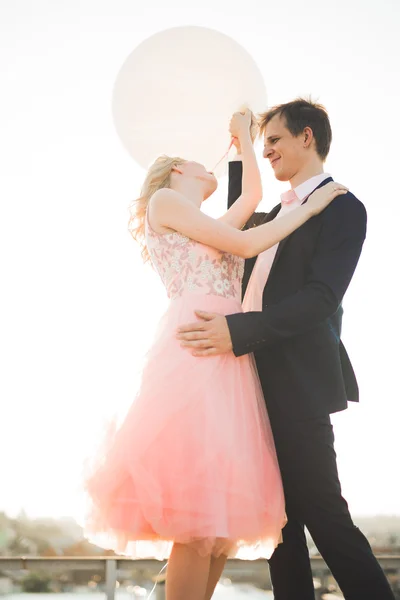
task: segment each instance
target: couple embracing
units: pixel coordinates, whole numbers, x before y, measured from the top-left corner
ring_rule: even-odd
[[[255,212],[262,196],[260,173],[253,147],[256,120],[250,111],[234,114],[229,127],[238,153],[229,164],[228,211],[217,220],[200,212],[201,204],[218,188],[215,175],[196,162],[162,155],[149,169],[130,223],[131,233],[141,243],[143,258],[150,261],[161,278],[170,300],[143,368],[140,387],[129,412],[86,482],[91,505],[86,527],[88,535],[103,534],[109,548],[136,557],[168,558],[166,600],[210,600],[228,557],[268,557],[275,600],[314,600],[314,588],[305,533],[306,526],[347,600],[393,600],[393,594],[364,534],[355,526],[341,492],[330,414],[346,409],[348,401],[358,401],[357,381],[341,339],[342,301],[359,260],[366,233],[366,210],[354,194],[323,171],[332,136],[328,114],[322,106],[300,99],[271,109],[259,116],[257,128],[264,141],[264,155],[279,181],[289,181],[291,188],[269,213]]]

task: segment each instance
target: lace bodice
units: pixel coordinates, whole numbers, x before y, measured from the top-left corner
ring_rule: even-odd
[[[177,232],[165,234],[157,234],[151,227],[146,218],[146,240],[149,253],[154,267],[159,274],[166,288],[168,297],[172,299],[187,293],[210,294],[241,300],[241,284],[244,268],[244,259],[197,242]]]

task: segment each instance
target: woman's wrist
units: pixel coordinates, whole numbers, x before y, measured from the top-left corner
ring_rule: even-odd
[[[308,217],[312,217],[318,214],[318,212],[317,210],[313,208],[311,203],[306,202],[306,203],[300,206],[299,208],[303,210]]]
[[[244,143],[249,142],[252,144],[252,140],[249,128],[243,128],[238,132],[238,136],[239,144],[242,147]]]

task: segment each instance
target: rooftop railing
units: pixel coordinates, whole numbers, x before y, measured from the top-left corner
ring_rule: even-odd
[[[103,573],[105,582],[104,587],[106,600],[115,600],[115,594],[118,578],[125,576],[134,571],[141,573],[151,580],[156,581],[159,574],[167,562],[150,559],[133,559],[125,557],[104,556],[94,557],[21,557],[0,557],[0,571],[4,573],[14,573],[24,571],[45,571],[51,573],[58,573],[66,571],[94,571]],[[264,558],[250,561],[235,559],[228,559],[223,577],[231,578],[235,581],[243,581],[259,583],[269,579],[267,562]],[[377,555],[377,559],[386,573],[400,582],[400,555]],[[311,563],[314,577],[320,582],[321,587],[327,586],[330,576],[330,572],[321,556],[311,556]],[[157,586],[155,599],[163,600],[165,596],[163,578],[161,577]]]

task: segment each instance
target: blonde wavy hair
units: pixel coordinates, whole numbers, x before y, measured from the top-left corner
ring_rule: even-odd
[[[130,213],[129,226],[129,230],[136,242],[138,242],[141,248],[142,261],[146,262],[150,260],[150,256],[147,247],[145,237],[145,223],[147,210],[150,199],[157,190],[164,188],[170,188],[171,182],[171,175],[173,168],[181,165],[187,161],[178,157],[171,157],[163,155],[156,159],[154,163],[150,166],[141,190],[140,197],[131,204],[129,208]]]

